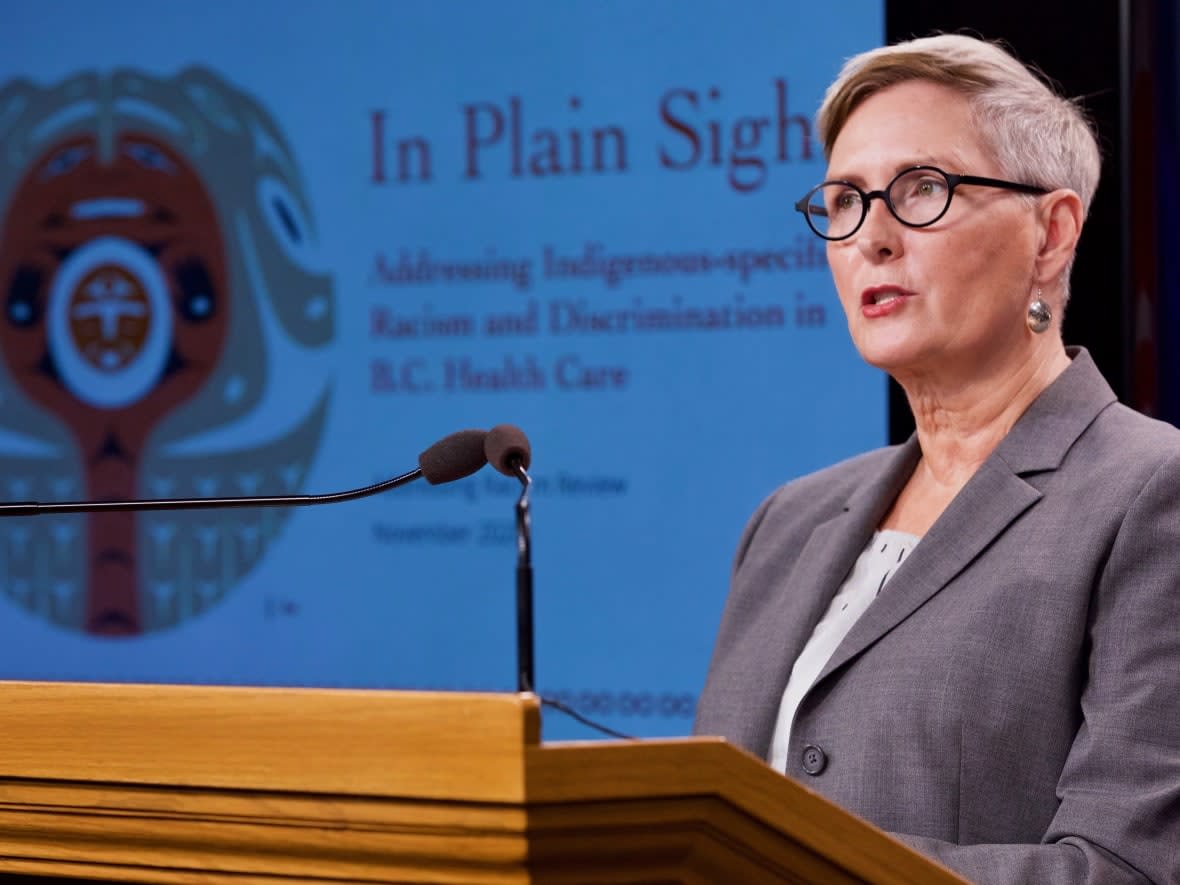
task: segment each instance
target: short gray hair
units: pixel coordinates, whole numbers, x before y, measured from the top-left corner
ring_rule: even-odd
[[[1050,189],[1068,188],[1077,193],[1087,214],[1099,181],[1101,158],[1094,127],[1078,104],[1061,96],[999,45],[968,36],[943,34],[904,42],[864,52],[848,60],[824,97],[816,123],[826,156],[830,157],[834,142],[853,111],[870,96],[894,84],[914,80],[931,81],[954,89],[967,96],[980,136],[1006,177]]]

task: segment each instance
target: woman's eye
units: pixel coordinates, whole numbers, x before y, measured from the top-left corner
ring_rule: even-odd
[[[930,197],[941,196],[945,189],[945,185],[941,181],[933,179],[923,179],[917,183],[915,190],[916,195],[920,197]]]
[[[845,191],[838,194],[833,202],[833,207],[835,211],[845,211],[855,209],[859,202],[859,195],[852,191]]]

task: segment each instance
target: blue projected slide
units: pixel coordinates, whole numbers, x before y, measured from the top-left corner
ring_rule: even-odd
[[[538,687],[627,732],[685,734],[710,653],[735,542],[748,513],[778,483],[886,441],[886,381],[854,354],[828,277],[824,251],[791,206],[825,171],[813,118],[824,88],[846,56],[881,42],[881,0],[838,4],[683,2],[509,3],[29,2],[6,9],[0,90],[0,498],[27,501],[327,492],[366,484],[414,468],[419,451],[455,429],[517,423],[532,440]],[[376,499],[326,507],[0,519],[0,674],[7,678],[510,690],[515,687],[513,507],[519,484],[490,470],[445,487],[416,483]],[[581,736],[575,724],[547,720],[546,737]]]

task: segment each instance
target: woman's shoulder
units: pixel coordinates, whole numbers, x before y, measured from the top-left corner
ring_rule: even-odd
[[[1152,468],[1180,453],[1180,429],[1169,423],[1145,415],[1118,401],[1114,391],[1103,377],[1089,354],[1082,348],[1068,348],[1074,362],[1044,393],[1014,429],[1014,435],[1020,435],[1021,425],[1027,424],[1027,436],[1022,437],[1020,447],[1026,450],[1059,451],[1065,460],[1080,463],[1121,465],[1125,468]],[[1017,461],[1027,460],[1017,453]]]
[[[1124,470],[1138,467],[1153,470],[1162,463],[1180,458],[1180,429],[1170,423],[1144,415],[1117,401],[1102,412],[1076,443],[1074,455],[1096,461],[1105,461],[1121,465]]]
[[[790,480],[776,488],[763,502],[764,509],[779,506],[795,506],[799,502],[807,502],[811,510],[822,510],[824,502],[840,507],[856,492],[864,488],[867,482],[897,468],[899,459],[905,458],[905,450],[909,443],[884,447],[853,456],[811,473]]]
[[[1100,416],[1100,423],[1108,424],[1112,428],[1128,433],[1134,438],[1154,448],[1180,448],[1180,428],[1169,422],[1145,415],[1120,402],[1116,402]]]
[[[1079,434],[1042,465],[1024,464],[1032,469],[1016,471],[1049,500],[1058,502],[1066,515],[1076,509],[1095,517],[1101,513],[1121,526],[1124,514],[1132,508],[1147,506],[1158,509],[1157,502],[1176,501],[1180,506],[1180,429],[1169,423],[1146,416],[1113,400],[1098,412]],[[1050,426],[1037,434],[1050,454],[1060,442]],[[1024,441],[1026,446],[1036,442],[1036,437]]]
[[[739,541],[735,567],[743,561],[756,536],[767,540],[774,547],[790,547],[796,542],[802,543],[816,525],[825,522],[845,510],[852,498],[900,471],[908,473],[907,464],[915,458],[915,445],[912,441],[904,445],[882,448],[851,457],[815,472],[788,481],[766,497],[748,521]]]

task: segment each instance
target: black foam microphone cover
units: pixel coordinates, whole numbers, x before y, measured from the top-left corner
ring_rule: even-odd
[[[475,428],[455,432],[438,441],[421,453],[418,463],[423,476],[430,484],[441,484],[457,480],[475,473],[486,464],[485,443],[487,432]]]
[[[527,437],[520,428],[509,424],[502,424],[494,427],[488,432],[484,444],[487,461],[498,471],[506,475],[516,477],[516,468],[518,464],[527,470],[531,462],[531,448]]]

